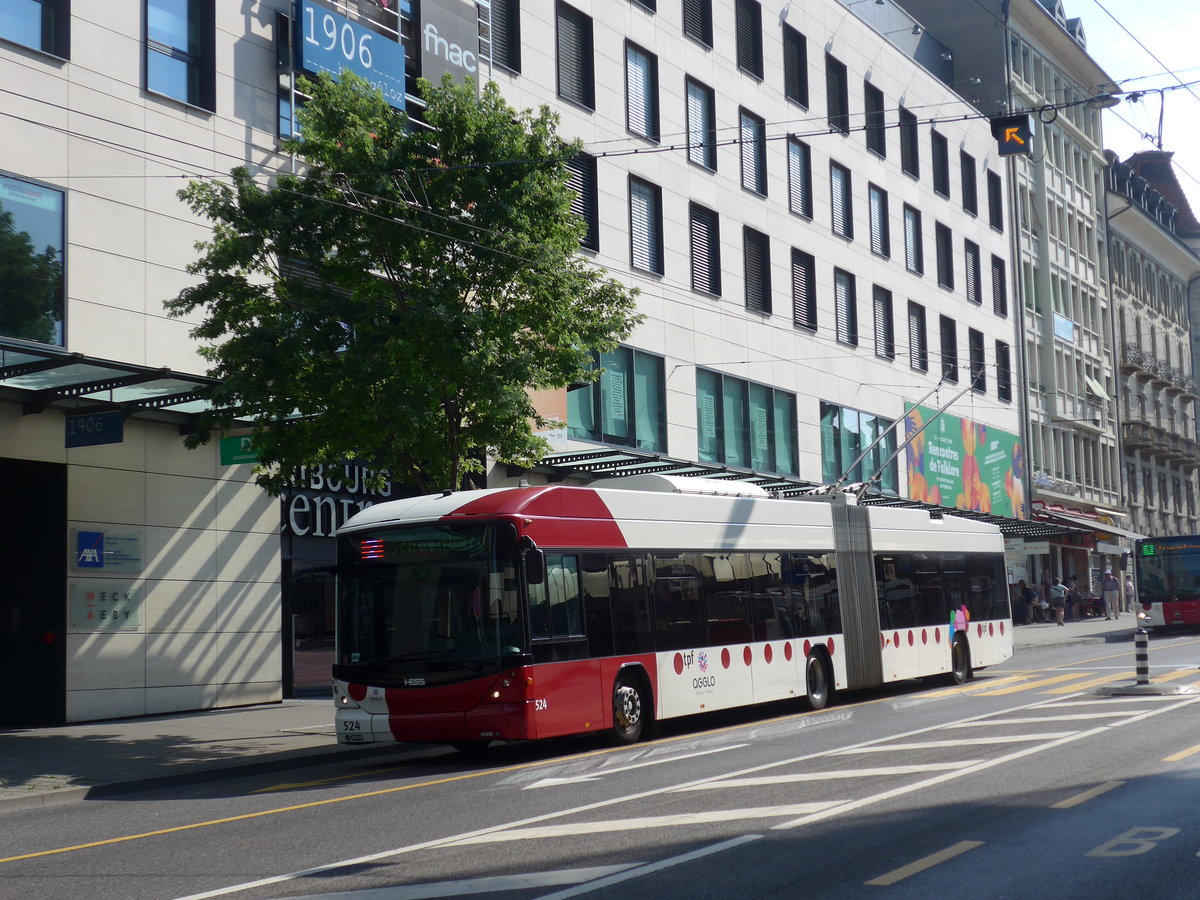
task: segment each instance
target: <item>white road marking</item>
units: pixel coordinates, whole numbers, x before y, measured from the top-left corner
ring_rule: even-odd
[[[232,885],[183,897],[177,900],[207,900],[316,875],[327,876],[339,869],[377,862],[430,849],[436,849],[474,835],[490,834],[509,828],[523,826],[629,802],[640,801],[717,780],[718,776],[612,798],[468,832],[333,862],[306,869]],[[1178,702],[1132,716],[1129,720],[1116,722],[1078,733],[1070,738],[1030,747],[969,768],[947,772],[935,777],[775,826],[781,830],[829,818],[897,796],[957,778],[1057,747],[1061,744],[1102,733],[1105,728],[1119,727],[1151,716],[1172,711],[1199,702],[1200,697],[1137,698],[1138,699],[1167,699]],[[728,775],[743,776],[843,753],[853,747],[832,753],[821,751],[750,767]],[[935,732],[945,727],[938,724],[862,743],[857,747],[866,747],[880,742]],[[1004,711],[1011,712],[1062,705],[1064,701],[1039,700]],[[993,711],[979,714],[970,720],[995,718],[999,713]],[[1096,702],[1120,702],[1120,697]],[[752,841],[761,836],[747,836]]]
[[[924,764],[916,764],[869,768],[839,770],[770,776],[739,778],[726,778],[719,781],[677,789],[681,791],[707,790],[734,787],[765,786],[769,785],[866,777],[891,776],[937,772],[963,768],[978,764],[980,760],[961,761]]]
[[[395,886],[315,895],[303,895],[303,900],[433,900],[437,898],[458,897],[477,894],[579,884],[610,876],[641,864],[631,863],[622,865],[601,866],[459,880]]]
[[[685,754],[648,760],[624,766],[599,770],[574,776],[554,777],[545,778],[525,786],[525,790],[534,788],[578,783],[597,780],[608,775],[640,768],[674,762],[687,759],[746,747],[748,744],[742,743]]]
[[[609,834],[624,831],[660,828],[678,828],[684,826],[812,814],[848,801],[844,800],[829,801],[724,810],[714,810],[650,817],[591,821],[529,828],[503,830],[460,840],[448,842],[448,847],[520,840],[543,839],[600,833]]]
[[[957,747],[967,747],[985,744],[999,744],[1056,740],[1077,734],[1077,732],[1048,732],[1039,734],[1032,734],[968,738],[953,740],[941,740],[901,743],[850,748],[834,751],[830,755],[836,756],[857,754]]]
[[[606,888],[622,882],[643,876],[717,853],[761,839],[762,835],[753,834],[746,835],[640,867],[576,888],[544,896],[536,900],[563,900]]]
[[[1039,716],[1012,718],[998,718],[994,721],[982,722],[952,723],[944,727],[948,728],[983,727],[989,726],[1015,724],[1035,724],[1043,722],[1079,721],[1095,719],[1124,717],[1129,715],[1129,711],[1111,711],[1107,712],[1079,713],[1037,717]]]

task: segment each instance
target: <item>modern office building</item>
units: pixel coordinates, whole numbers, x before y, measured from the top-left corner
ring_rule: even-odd
[[[236,447],[184,450],[205,368],[184,322],[167,317],[162,304],[188,283],[194,243],[207,233],[175,195],[188,179],[220,177],[238,164],[269,174],[294,163],[279,154],[279,137],[291,132],[296,70],[323,65],[303,52],[305,28],[322,21],[377,42],[373,60],[391,60],[385,90],[419,110],[414,77],[451,72],[495,80],[516,108],[549,104],[586,150],[571,166],[588,231],[579,252],[640,291],[645,321],[618,350],[595,361],[605,372],[595,384],[543,396],[543,409],[563,419],[546,464],[528,473],[492,466],[490,484],[650,471],[751,479],[783,495],[825,482],[869,482],[871,502],[929,504],[1001,521],[1010,533],[1044,537],[1070,529],[1028,522],[1028,443],[1060,453],[1089,500],[1114,506],[1120,491],[1080,467],[1112,450],[1105,433],[1077,423],[1098,406],[1087,385],[1112,379],[1100,349],[1104,299],[1088,292],[1102,234],[1084,223],[1033,244],[1033,220],[1008,213],[1009,180],[962,51],[894,4],[739,0],[423,0],[266,0],[237,4],[184,0],[107,4],[30,0],[0,12],[0,111],[8,138],[0,147],[0,253],[25,273],[21,289],[0,295],[0,470],[17,500],[0,544],[12,580],[0,614],[2,672],[33,690],[2,714],[13,722],[91,719],[272,700],[297,687],[297,650],[314,648],[312,672],[328,652],[330,533],[350,510],[381,498],[359,491],[356,470],[314,471],[282,504],[260,493]],[[1054,170],[1020,171],[1021,185],[1044,177],[1073,204],[1090,209],[1100,184],[1081,156],[1097,139],[1080,105]],[[1030,436],[1021,406],[1022,298],[1062,372]],[[1078,340],[1052,339],[1070,311],[1081,311]],[[1011,282],[1013,244],[1019,245],[1031,286]],[[1053,252],[1058,282],[1036,267]]]

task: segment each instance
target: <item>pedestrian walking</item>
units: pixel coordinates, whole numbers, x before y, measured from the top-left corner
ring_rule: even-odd
[[[1051,586],[1050,591],[1051,598],[1050,603],[1054,613],[1058,626],[1063,626],[1066,607],[1068,590],[1068,586],[1064,577],[1058,583]]]
[[[1067,589],[1067,593],[1065,598],[1066,604],[1066,620],[1072,622],[1077,621],[1080,617],[1080,607],[1081,595],[1077,587],[1077,581],[1073,576],[1063,582]]]
[[[1124,611],[1131,613],[1135,602],[1135,589],[1132,575],[1127,573],[1124,580],[1124,597],[1123,599]]]
[[[1106,570],[1101,586],[1101,594],[1105,609],[1105,618],[1109,619],[1110,615],[1119,621],[1120,615],[1119,583],[1110,570]]]
[[[1028,624],[1037,618],[1035,611],[1039,607],[1037,591],[1027,584],[1025,580],[1020,580],[1018,594],[1021,613],[1021,624]]]

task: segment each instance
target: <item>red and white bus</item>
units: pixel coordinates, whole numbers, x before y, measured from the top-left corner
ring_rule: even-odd
[[[1142,539],[1135,542],[1135,561],[1137,614],[1140,625],[1150,628],[1162,628],[1187,625],[1200,625],[1200,534]]]
[[[843,496],[775,500],[754,485],[645,474],[578,487],[554,485],[469,491],[384,502],[360,512],[338,531],[337,660],[333,671],[337,734],[340,742],[429,741],[465,746],[603,731],[623,742],[634,742],[662,719],[805,696],[813,708],[824,707],[832,692],[945,673],[963,683],[974,668],[998,663],[1012,656],[1013,642],[1001,534],[994,525],[920,510],[859,505]]]

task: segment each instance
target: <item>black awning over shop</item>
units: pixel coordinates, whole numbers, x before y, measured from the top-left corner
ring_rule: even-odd
[[[149,418],[177,422],[184,431],[191,427],[197,415],[211,406],[202,396],[199,389],[218,383],[209,377],[175,372],[168,368],[154,368],[92,357],[0,338],[0,400],[20,404],[25,415],[38,414],[55,407],[68,414],[120,410],[125,417]]]
[[[1085,530],[1089,533],[1095,533],[1115,536],[1132,540],[1142,539],[1148,536],[1118,526],[1083,517],[1071,516],[1063,513],[1053,512],[1042,512],[1038,514],[1041,520]]]
[[[755,484],[779,497],[794,497],[819,490],[822,485],[792,477],[765,474],[714,464],[686,461],[628,448],[598,448],[590,450],[566,452],[547,455],[534,470],[557,480],[573,477],[600,478],[653,473],[712,479],[737,480]],[[1005,536],[1032,539],[1062,538],[1086,534],[1081,528],[1037,520],[1013,518],[942,506],[886,495],[871,495],[859,501],[865,505],[884,505],[923,509],[995,524]]]

